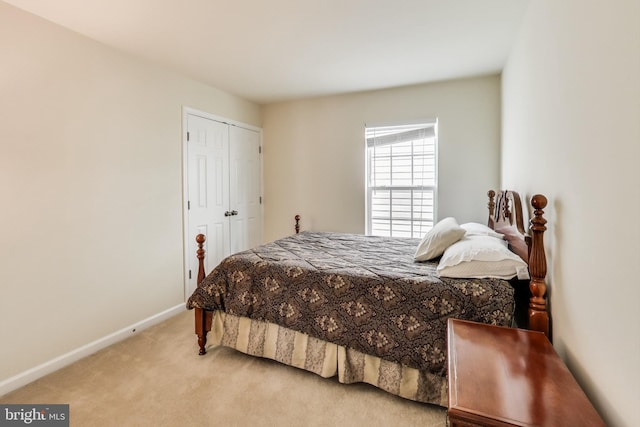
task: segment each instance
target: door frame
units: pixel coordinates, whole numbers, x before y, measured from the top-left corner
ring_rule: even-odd
[[[186,106],[182,106],[182,179],[183,239],[183,293],[185,303],[190,296],[188,288],[189,272],[189,265],[191,258],[197,255],[189,253],[189,216],[188,197],[189,193],[188,182],[188,176],[189,170],[188,165],[187,124],[189,115],[195,116],[254,131],[259,134],[259,146],[263,147],[262,128],[258,127],[212,114],[207,112]],[[263,170],[263,157],[260,155],[260,194],[264,195]],[[262,202],[260,205],[260,221],[264,221],[264,197],[262,196]],[[192,275],[197,275],[197,271],[192,271]],[[261,230],[264,224],[262,222]]]

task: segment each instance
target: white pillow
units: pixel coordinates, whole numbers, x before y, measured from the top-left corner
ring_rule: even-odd
[[[466,230],[466,236],[477,235],[485,235],[495,237],[500,239],[504,239],[504,235],[495,231],[489,227],[483,224],[471,222],[460,225],[460,227]]]
[[[453,217],[447,217],[436,224],[430,231],[425,234],[416,251],[414,257],[414,261],[426,261],[442,255],[445,249],[462,238],[465,234],[465,230],[461,228]]]
[[[446,249],[437,267],[437,271],[441,277],[462,278],[491,278],[510,279],[527,271],[527,264],[517,255],[508,249],[507,242],[490,236],[474,235],[466,236]]]

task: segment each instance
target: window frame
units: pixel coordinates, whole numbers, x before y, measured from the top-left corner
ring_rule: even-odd
[[[409,122],[409,121],[386,123],[365,124],[364,136],[365,152],[365,231],[366,235],[373,235],[373,223],[375,219],[372,215],[373,192],[377,190],[402,191],[410,192],[417,191],[432,191],[433,197],[431,227],[437,222],[438,214],[437,210],[438,206],[438,125],[438,119],[428,119]],[[367,131],[374,128],[391,128],[398,127],[433,128],[433,134],[434,162],[433,185],[401,185],[371,186],[370,181],[371,167],[370,144],[367,140]],[[409,210],[410,216],[407,221],[410,226],[410,232],[413,238],[421,237],[428,230],[424,231],[418,236],[414,234],[414,229],[413,224],[420,220],[414,220],[414,212],[413,205],[414,197],[411,193],[411,205]],[[389,235],[393,238],[393,225],[394,219],[393,215],[389,215],[389,218],[383,218],[389,222]],[[391,202],[393,198],[392,194],[389,194],[390,206],[394,206]],[[414,153],[410,156],[413,160]]]

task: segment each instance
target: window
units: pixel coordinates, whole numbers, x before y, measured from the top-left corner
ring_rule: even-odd
[[[437,122],[433,121],[419,124],[365,128],[367,167],[367,234],[384,236],[420,238],[433,227],[436,208],[437,174]]]

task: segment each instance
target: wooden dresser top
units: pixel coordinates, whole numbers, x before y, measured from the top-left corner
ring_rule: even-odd
[[[603,422],[570,372],[561,360],[544,334],[520,329],[499,327],[449,318],[448,329],[449,369],[449,413],[474,418],[495,420],[497,425],[536,426],[606,426]]]

